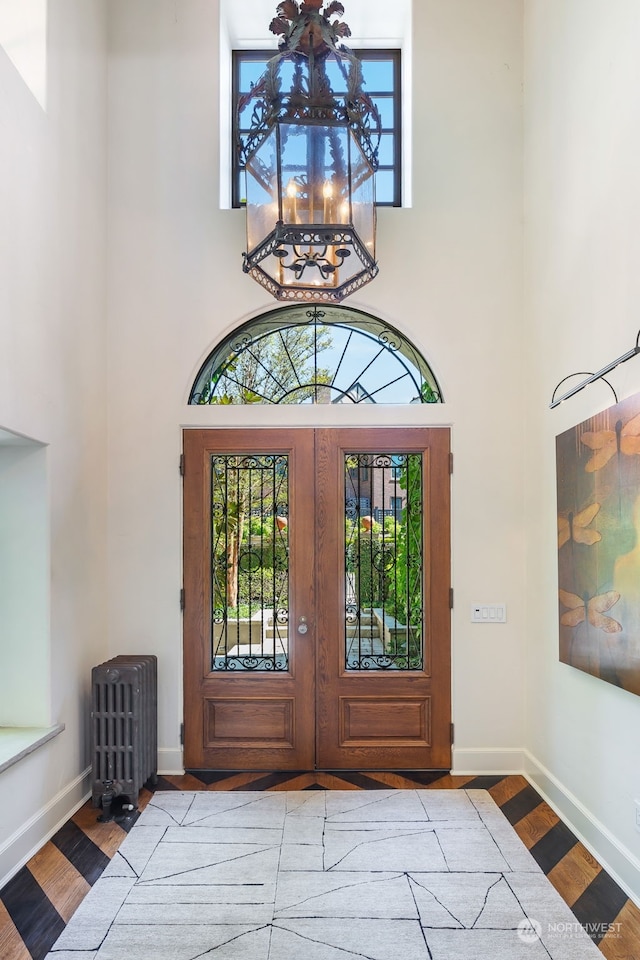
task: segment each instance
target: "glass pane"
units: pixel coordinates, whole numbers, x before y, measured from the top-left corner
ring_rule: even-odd
[[[395,151],[395,138],[393,134],[382,134],[378,148],[378,161],[381,166],[387,166],[392,167],[395,160],[394,149]]]
[[[366,91],[370,93],[375,91],[380,92],[394,91],[394,61],[390,59],[386,60],[380,59],[367,59],[366,54],[360,54],[362,62],[363,77]]]
[[[293,82],[295,67],[294,61],[281,61],[279,73],[283,90],[290,90]]]
[[[272,130],[247,163],[246,168],[247,248],[250,252],[269,235],[278,216],[277,163],[276,156],[277,140],[276,131]]]
[[[241,54],[238,58],[239,64],[239,86],[241,94],[249,92],[252,84],[256,84],[265,72],[268,57],[261,59],[244,59]]]
[[[211,457],[212,585],[212,670],[251,671],[282,671],[288,668],[289,546],[288,535],[288,456],[279,454],[221,455]]]
[[[240,132],[245,136],[250,132],[251,126],[251,122],[256,103],[256,99],[251,99],[244,107],[243,109],[238,111],[238,124]]]
[[[394,191],[395,183],[393,170],[383,169],[379,169],[376,174],[375,180],[376,200],[377,204],[393,204],[394,200]]]
[[[382,128],[386,130],[392,130],[394,126],[395,106],[393,97],[376,96],[372,98],[380,114]]]
[[[250,92],[252,85],[256,85],[265,73],[268,62],[275,54],[274,50],[272,53],[262,59],[245,59],[242,53],[236,52],[234,56],[239,65],[239,92],[243,94]],[[279,74],[283,88],[289,90],[293,81],[294,69],[294,63],[290,61],[282,61],[279,70]]]
[[[418,453],[380,454],[345,454],[345,568],[346,599],[345,614],[345,662],[347,670],[423,670],[423,550],[422,455]]]
[[[342,199],[347,187],[347,173],[344,160],[348,150],[348,130],[346,126],[338,127],[300,123],[296,124],[281,124],[281,153],[283,188],[283,218],[286,223],[343,223],[348,217],[348,208],[344,208]]]
[[[333,93],[339,95],[344,95],[347,91],[347,81],[344,74],[344,67],[342,69],[335,58],[329,58],[326,63],[326,73]]]
[[[355,229],[361,241],[365,246],[370,256],[375,258],[375,210],[374,206],[375,194],[375,179],[369,164],[357,143],[354,136],[351,147],[351,183],[352,205],[352,221]]]
[[[394,61],[390,60],[368,58],[366,52],[361,52],[359,56],[362,63],[363,78],[367,91],[386,92],[392,92],[394,88]],[[239,63],[239,88],[242,93],[248,92],[252,84],[256,84],[265,72],[268,61],[275,51],[261,59],[246,59],[241,52],[235,52]],[[327,73],[333,91],[338,94],[346,94],[347,82],[343,72],[335,59],[328,59],[327,64]],[[292,62],[285,62],[281,66],[280,73],[284,86],[290,87],[292,80],[294,67]]]
[[[236,187],[237,195],[241,204],[246,204],[246,185],[245,168],[243,167],[238,169],[236,176]]]

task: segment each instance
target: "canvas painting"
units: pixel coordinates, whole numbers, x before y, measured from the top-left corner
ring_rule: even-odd
[[[556,440],[558,527],[559,624],[561,661],[640,696],[640,394],[636,394],[559,435]]]

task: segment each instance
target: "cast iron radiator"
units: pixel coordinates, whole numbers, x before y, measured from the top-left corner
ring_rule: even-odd
[[[128,801],[132,808],[136,806],[140,789],[149,779],[154,786],[157,781],[157,657],[152,655],[120,655],[92,668],[91,746],[92,752],[92,799],[94,807],[103,806],[102,820],[111,820],[111,807],[114,800]]]

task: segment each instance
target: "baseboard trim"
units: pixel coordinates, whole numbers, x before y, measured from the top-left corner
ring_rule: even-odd
[[[184,775],[183,756],[183,752],[181,748],[158,748],[158,773],[161,775]]]
[[[592,813],[541,763],[529,751],[524,750],[525,765],[524,772],[525,777],[548,804],[566,824],[580,841],[633,901],[640,908],[640,860],[614,836],[608,828],[594,817]]]
[[[505,775],[522,774],[525,768],[524,763],[524,748],[459,748],[453,747],[453,759],[452,774],[459,775]]]
[[[0,889],[4,886],[43,846],[69,819],[86,801],[90,795],[90,786],[91,768],[87,768],[40,809],[0,846]]]

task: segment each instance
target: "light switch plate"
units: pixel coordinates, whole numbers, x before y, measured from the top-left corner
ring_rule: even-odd
[[[507,619],[506,612],[506,603],[495,602],[493,603],[473,604],[471,608],[471,621],[474,623],[505,623]]]

